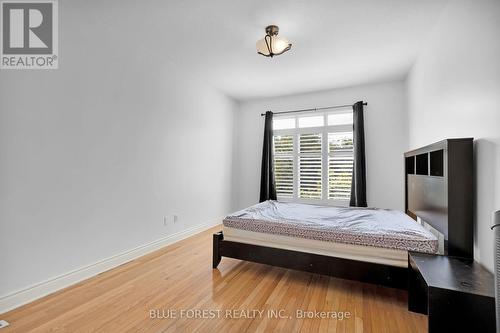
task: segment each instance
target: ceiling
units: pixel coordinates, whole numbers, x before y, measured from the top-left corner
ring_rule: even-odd
[[[161,3],[166,9],[157,13],[162,23],[162,36],[164,45],[175,46],[176,52],[167,52],[167,57],[175,64],[182,67],[237,100],[241,100],[336,88],[379,81],[386,81],[404,78],[437,20],[446,0],[353,0],[349,1],[329,0],[303,1],[219,0],[188,0],[184,1],[165,1]],[[293,45],[290,51],[278,57],[266,58],[256,53],[255,42],[264,36],[264,28],[271,23],[280,26],[280,34],[289,39]]]

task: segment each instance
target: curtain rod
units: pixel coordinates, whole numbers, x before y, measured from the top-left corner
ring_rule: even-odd
[[[276,112],[273,114],[281,114],[294,113],[303,112],[318,111],[328,109],[332,109],[348,107],[352,107],[354,105],[347,104],[349,105],[341,105],[324,107],[316,108],[303,109],[295,110],[291,110]],[[367,102],[363,102],[363,105],[367,106]],[[261,113],[261,116],[265,116],[265,113]]]

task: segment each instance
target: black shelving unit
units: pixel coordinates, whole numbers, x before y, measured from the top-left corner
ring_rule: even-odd
[[[462,138],[458,139],[448,139],[414,150],[405,153],[405,207],[407,214],[415,219],[419,217],[444,235],[445,243],[445,254],[458,257],[473,258],[473,138]]]

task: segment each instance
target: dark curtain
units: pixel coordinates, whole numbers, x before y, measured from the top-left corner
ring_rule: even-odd
[[[273,133],[272,128],[273,118],[273,114],[271,111],[267,111],[265,115],[265,125],[264,132],[263,149],[262,158],[261,173],[260,196],[260,202],[268,200],[275,200],[277,199],[275,183],[274,177],[273,158]]]
[[[363,108],[363,101],[358,101],[353,106],[353,135],[354,157],[352,180],[351,189],[350,206],[359,207],[367,207],[366,194],[366,176],[365,153],[364,123]]]

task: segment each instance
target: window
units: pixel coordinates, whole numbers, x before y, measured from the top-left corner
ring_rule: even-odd
[[[276,188],[277,192],[280,193],[280,197],[285,198],[293,198],[293,135],[282,135],[284,136],[274,135],[274,165]]]
[[[324,121],[324,117],[322,116],[309,116],[307,117],[302,117],[298,118],[298,126],[299,128],[303,128],[314,127],[323,126]]]
[[[299,183],[298,190],[299,188],[299,198],[316,199],[321,199],[322,195],[322,133],[313,133],[311,134],[299,134]]]
[[[328,198],[335,200],[349,200],[350,198],[352,174],[353,170],[353,133],[352,132],[336,133],[328,133]]]
[[[353,168],[353,137],[352,126],[353,120],[352,111],[347,110],[310,115],[303,115],[282,117],[276,116],[273,122],[274,136],[274,162],[276,187],[278,199],[283,200],[329,204],[346,205],[350,198],[352,172]]]

